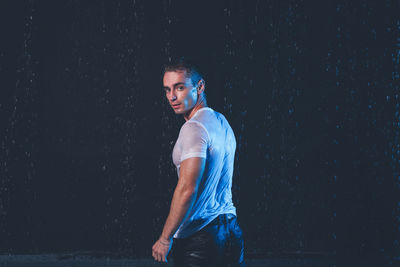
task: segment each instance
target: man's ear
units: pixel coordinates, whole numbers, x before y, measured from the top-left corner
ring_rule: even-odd
[[[201,78],[198,82],[197,87],[197,91],[199,94],[203,92],[205,88],[205,81],[202,79]]]

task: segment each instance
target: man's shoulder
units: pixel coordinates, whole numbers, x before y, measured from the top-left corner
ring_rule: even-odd
[[[193,119],[186,121],[182,126],[180,130],[180,135],[183,136],[189,135],[198,134],[198,132],[204,132],[207,136],[209,135],[209,131],[207,126],[201,121]]]
[[[206,111],[206,110],[191,120],[192,122],[197,123],[207,129],[208,132],[215,132],[217,136],[218,135],[224,132],[228,129],[232,129],[229,122],[223,114],[214,110],[210,110]]]
[[[221,114],[211,108],[207,107],[205,107],[198,111],[192,119],[188,121],[195,121],[200,123],[204,125],[211,124],[220,117]]]

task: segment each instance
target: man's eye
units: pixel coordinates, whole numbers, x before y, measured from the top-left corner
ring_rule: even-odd
[[[179,86],[178,88],[179,90],[183,90],[185,88],[183,86]]]

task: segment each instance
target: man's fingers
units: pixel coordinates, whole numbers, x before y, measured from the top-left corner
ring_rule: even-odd
[[[167,257],[168,256],[164,255],[165,253],[164,249],[165,250],[164,246],[156,243],[152,248],[152,256],[156,261],[163,262],[168,262]]]
[[[159,260],[158,257],[156,249],[156,245],[157,244],[153,245],[152,251],[152,255],[155,261],[156,259],[158,261]]]
[[[156,254],[157,256],[157,261],[161,262],[162,260],[162,255],[160,251],[160,247],[159,246]]]
[[[159,261],[159,256],[157,252],[155,252],[154,255],[154,259],[157,261]]]

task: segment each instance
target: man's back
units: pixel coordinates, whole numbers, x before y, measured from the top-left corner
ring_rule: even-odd
[[[203,176],[200,182],[196,200],[189,215],[175,234],[173,238],[184,238],[200,230],[220,214],[228,213],[236,215],[236,209],[233,204],[231,191],[234,159],[236,144],[235,136],[228,122],[223,115],[215,111],[208,107],[203,107],[196,112],[192,118],[183,125],[173,151],[173,160],[179,174],[180,163],[184,160],[190,157],[202,157],[206,158],[206,164]]]

